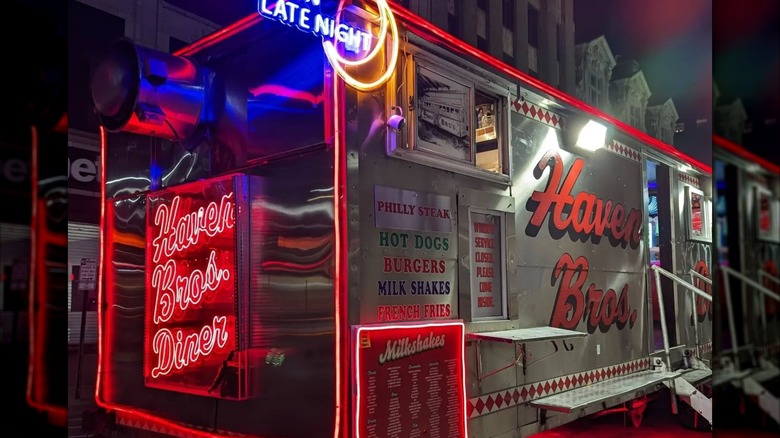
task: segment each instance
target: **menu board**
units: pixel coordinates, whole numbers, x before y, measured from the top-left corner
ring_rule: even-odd
[[[464,355],[464,326],[461,320],[411,325],[401,324],[390,326],[356,326],[353,330],[353,349],[355,356],[356,371],[353,384],[355,401],[355,425],[357,438],[461,438],[466,436]]]
[[[472,320],[479,319],[495,319],[504,318],[506,314],[504,305],[503,264],[502,215],[476,211],[470,211],[471,283]]]
[[[453,230],[454,216],[451,197],[381,186],[374,186],[374,207],[375,227],[365,239],[370,245],[363,258],[363,268],[361,276],[366,285],[360,300],[360,324],[397,323],[424,320],[440,320],[457,318],[457,235]]]

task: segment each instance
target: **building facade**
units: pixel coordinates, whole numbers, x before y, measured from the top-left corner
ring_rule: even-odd
[[[728,103],[715,105],[715,120],[716,132],[731,141],[737,144],[743,144],[743,135],[748,127],[748,114],[741,99],[737,98]]]
[[[672,99],[668,98],[662,103],[648,106],[646,116],[646,126],[648,134],[670,145],[674,145],[674,138],[675,134],[678,130],[677,122],[680,118]]]
[[[575,29],[573,0],[482,0],[472,1],[446,0],[396,0],[402,5],[421,17],[465,42],[573,96],[575,90],[574,33]]]
[[[607,113],[612,113],[609,96],[610,84],[613,69],[617,64],[608,43],[603,35],[591,41],[576,45],[575,50],[576,97]]]
[[[609,95],[613,115],[641,131],[646,132],[645,121],[645,116],[651,92],[644,75],[636,60],[618,56],[616,65],[613,69]]]

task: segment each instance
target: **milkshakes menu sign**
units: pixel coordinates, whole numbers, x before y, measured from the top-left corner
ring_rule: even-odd
[[[354,385],[356,438],[460,438],[466,436],[464,361],[464,324],[459,320],[438,323],[403,324],[392,326],[356,326],[353,331],[353,347],[356,371]]]
[[[146,306],[144,371],[146,385],[176,391],[225,398],[240,398],[241,367],[236,365],[238,361],[237,281],[237,239],[236,176],[187,184],[151,194],[147,198]],[[225,378],[229,370],[233,371],[231,378]]]

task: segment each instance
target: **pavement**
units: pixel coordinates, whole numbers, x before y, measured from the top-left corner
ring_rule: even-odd
[[[66,433],[64,428],[51,425],[48,420],[47,415],[29,407],[26,401],[26,392],[28,361],[27,343],[16,343],[0,343],[0,357],[3,363],[4,386],[2,392],[2,409],[0,409],[0,435],[4,438],[25,438],[33,436],[51,437],[62,436]]]
[[[82,423],[84,412],[95,408],[94,391],[97,356],[93,345],[86,347],[83,359],[80,386],[80,398],[76,399],[78,350],[74,348],[68,352],[68,414],[67,431],[50,425],[44,415],[28,407],[24,400],[27,368],[26,344],[0,344],[0,355],[6,368],[7,391],[3,391],[3,408],[0,413],[0,437],[65,436],[72,438],[98,437],[93,432],[83,430]],[[619,413],[587,417],[551,430],[534,435],[534,438],[701,438],[713,436],[727,438],[760,438],[779,437],[778,432],[771,428],[777,425],[768,425],[754,414],[742,416],[736,421],[718,421],[720,425],[729,429],[718,428],[714,434],[700,421],[698,430],[693,428],[692,414],[683,403],[679,415],[672,415],[669,400],[665,393],[658,393],[648,405],[640,427],[634,427],[627,414]],[[162,436],[142,431],[122,429],[111,434],[111,438],[149,438]],[[715,419],[738,412],[737,406],[721,406],[725,411],[715,410]],[[721,394],[726,399],[734,399],[730,395]]]

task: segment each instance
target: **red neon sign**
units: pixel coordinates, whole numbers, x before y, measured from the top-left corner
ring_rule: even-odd
[[[359,326],[354,329],[353,346],[355,361],[355,407],[354,411],[356,438],[374,438],[390,436],[468,437],[465,404],[465,328],[461,321],[449,321],[418,324],[402,324],[390,326]]]
[[[216,179],[187,184],[151,194],[147,197],[147,240],[146,321],[144,369],[146,385],[174,391],[224,398],[245,398],[246,368],[238,337],[238,331],[237,240],[239,235],[236,220],[237,180],[241,177],[229,176]]]

